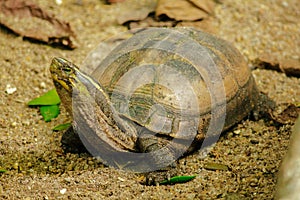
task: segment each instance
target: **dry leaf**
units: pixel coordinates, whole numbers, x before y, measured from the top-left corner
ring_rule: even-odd
[[[264,54],[257,58],[255,62],[260,68],[276,70],[277,71],[279,71],[291,76],[300,77],[300,60],[294,59],[288,59],[278,60],[277,57],[274,56],[270,54]]]
[[[177,23],[176,27],[193,27],[200,30],[213,34],[216,34],[217,32],[216,28],[213,26],[212,25],[212,17],[209,17],[205,19],[200,21],[184,21]]]
[[[188,0],[200,9],[210,14],[213,12],[215,4],[214,1],[210,0]]]
[[[193,21],[202,19],[208,17],[209,14],[213,11],[214,3],[212,0],[163,0],[159,0],[157,5],[156,12],[156,17],[161,17],[165,15],[172,19],[174,19],[178,21]]]
[[[280,69],[283,69],[284,73],[286,73],[286,74],[291,76],[300,77],[300,60],[290,59],[286,59],[279,62]]]
[[[123,24],[129,21],[128,25],[129,29],[151,27],[166,27],[185,26],[189,26],[198,28],[212,33],[216,31],[210,26],[210,20],[203,20],[204,18],[207,19],[211,18],[208,15],[213,12],[213,10],[215,3],[211,0],[174,0],[170,1],[162,0],[145,0],[141,1],[131,0],[127,0],[127,2],[119,5],[120,11],[118,18],[118,23]],[[167,20],[161,20],[164,15],[168,16]],[[153,13],[156,6],[155,16],[149,13]],[[148,11],[143,11],[146,7]]]
[[[70,26],[69,23],[63,22],[57,19],[43,10],[38,6],[32,2],[27,0],[0,0],[0,24],[6,27],[18,35],[22,36],[26,38],[43,42],[50,44],[60,45],[71,49],[76,48],[75,41],[75,35]]]
[[[117,17],[117,21],[119,24],[123,24],[130,21],[137,21],[145,19],[150,14],[148,13],[154,12],[157,4],[157,0],[128,0],[124,2],[116,5],[119,9],[119,13]]]

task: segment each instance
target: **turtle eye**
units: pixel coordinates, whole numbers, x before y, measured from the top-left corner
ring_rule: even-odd
[[[64,68],[62,69],[63,71],[64,72],[68,74],[70,74],[72,70],[69,68]]]

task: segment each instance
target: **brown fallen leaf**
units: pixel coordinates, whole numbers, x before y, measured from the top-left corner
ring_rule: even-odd
[[[215,4],[214,1],[210,0],[188,0],[192,3],[197,7],[202,10],[210,14],[213,12]]]
[[[59,45],[68,48],[72,49],[76,48],[75,35],[71,28],[69,23],[58,20],[53,15],[49,14],[37,5],[32,2],[28,0],[0,0],[0,24],[14,32],[16,34],[28,39],[44,42],[50,44]]]
[[[139,21],[135,21],[128,23],[128,26],[130,30],[132,30],[138,28],[157,27],[193,27],[200,30],[214,34],[216,34],[216,30],[211,24],[213,23],[211,23],[213,19],[210,17],[206,19],[199,21],[181,21],[181,22],[173,20],[161,21],[159,21],[152,16],[151,15],[146,18],[146,19]]]
[[[280,69],[283,69],[284,73],[286,73],[286,74],[291,76],[300,77],[300,60],[298,59],[299,60],[291,59],[284,59],[286,60],[281,60],[279,63]]]
[[[118,7],[119,11],[119,13],[117,17],[117,21],[119,24],[123,24],[130,21],[137,21],[144,20],[150,14],[148,13],[154,12],[157,4],[157,0],[126,0],[125,2],[117,4],[115,5]]]
[[[172,19],[174,19],[178,21],[193,21],[202,19],[208,17],[208,15],[212,13],[215,3],[211,0],[158,0],[158,2],[156,10],[156,17],[159,18],[166,16]]]
[[[152,27],[170,27],[185,26],[194,27],[206,31],[213,33],[215,32],[211,25],[211,17],[210,15],[213,11],[215,4],[213,0],[174,0],[170,1],[160,0],[128,0],[123,3],[118,5],[120,12],[119,16],[117,18],[119,24],[126,24],[129,29]],[[176,18],[177,14],[183,17]],[[172,12],[169,16],[168,12]],[[174,11],[174,17],[172,14]]]
[[[177,23],[176,27],[193,27],[200,30],[213,34],[216,34],[217,32],[216,28],[213,26],[211,25],[213,24],[212,21],[214,20],[211,16],[200,21],[184,21]]]
[[[291,76],[300,77],[300,60],[294,59],[284,59],[280,60],[276,57],[270,54],[263,54],[257,58],[255,62],[260,68],[276,70],[284,73],[287,75]]]

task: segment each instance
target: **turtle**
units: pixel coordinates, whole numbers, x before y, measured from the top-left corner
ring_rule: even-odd
[[[87,149],[92,155],[101,159],[103,163],[120,169],[127,169],[137,172],[148,173],[169,167],[179,158],[201,148],[204,143],[211,143],[217,141],[221,133],[239,122],[255,109],[260,102],[261,96],[247,63],[239,51],[230,43],[211,34],[192,28],[150,28],[139,31],[116,47],[105,57],[92,74],[87,74],[74,64],[63,58],[54,58],[50,66],[50,70],[55,87],[66,109],[73,117],[73,128]]]

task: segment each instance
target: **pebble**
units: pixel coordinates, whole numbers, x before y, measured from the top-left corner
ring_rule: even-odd
[[[118,177],[118,181],[119,180],[123,182],[126,180],[120,177]]]
[[[67,190],[68,189],[64,188],[60,190],[61,195],[62,194],[65,194]]]
[[[47,87],[46,83],[45,82],[41,82],[40,85],[41,88],[44,89]]]
[[[30,121],[28,120],[24,120],[26,121],[22,121],[22,125],[30,126],[28,125],[30,125]]]
[[[285,1],[283,1],[282,4],[282,6],[287,7],[290,5]]]
[[[16,123],[15,121],[11,123],[11,127],[13,128],[17,126],[17,121]]]
[[[19,166],[19,165],[16,161],[13,165],[13,169],[18,170]]]
[[[17,90],[17,88],[12,86],[9,84],[7,84],[6,87],[5,92],[8,94],[12,94],[16,92]]]
[[[68,183],[72,182],[70,181],[72,180],[68,177],[69,178],[65,178],[64,181]]]
[[[58,5],[60,5],[64,2],[61,0],[55,0],[55,3]]]

